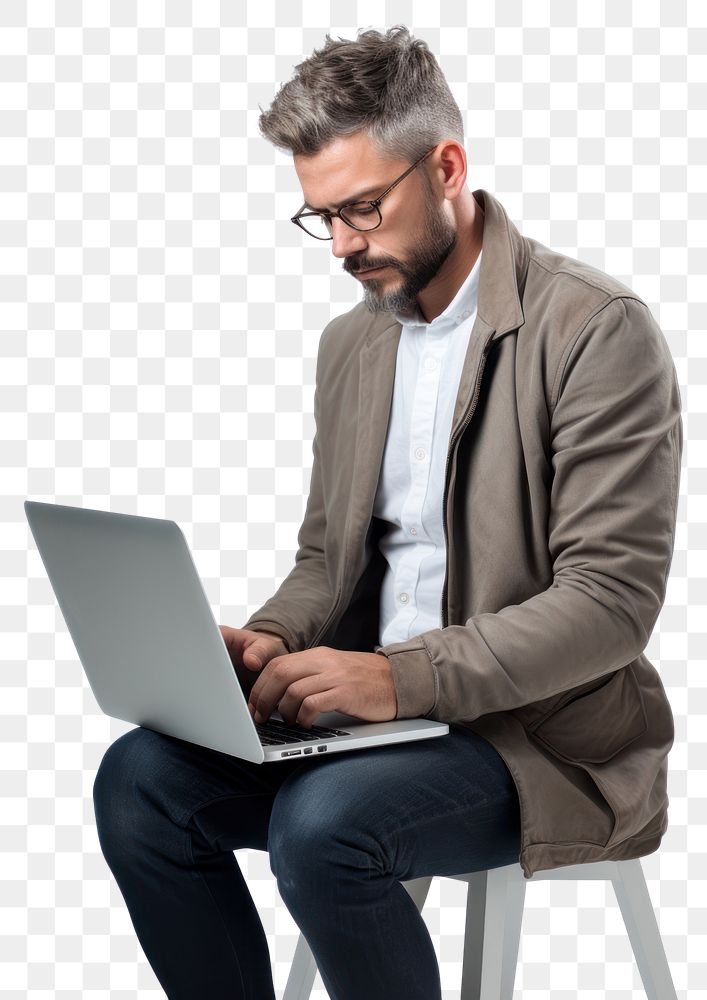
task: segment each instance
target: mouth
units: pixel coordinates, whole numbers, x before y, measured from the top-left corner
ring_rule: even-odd
[[[358,271],[354,272],[355,276],[360,279],[365,279],[376,274],[384,269],[388,266],[383,266],[369,269],[362,269]]]

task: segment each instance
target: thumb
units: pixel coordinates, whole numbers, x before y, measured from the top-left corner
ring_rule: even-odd
[[[254,650],[251,646],[245,650],[244,655],[244,659],[248,656],[249,663],[253,665],[263,666],[263,655]],[[252,644],[257,646],[257,643]]]

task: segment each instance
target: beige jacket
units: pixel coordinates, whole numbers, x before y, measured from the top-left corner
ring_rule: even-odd
[[[391,406],[400,324],[388,313],[372,314],[363,302],[327,324],[319,345],[314,402],[315,430],[310,491],[293,569],[276,592],[243,626],[277,632],[293,652],[317,645],[381,653],[389,658],[398,701],[397,719],[418,716],[468,726],[495,746],[512,773],[519,794],[522,829],[520,862],[525,874],[575,863],[643,856],[656,850],[667,827],[667,756],[674,739],[673,715],[658,673],[644,652],[663,602],[673,549],[683,439],[679,385],[668,343],[645,302],[620,281],[520,234],[497,199],[482,188],[472,193],[485,213],[477,314],[459,386],[447,458],[443,516],[448,543],[447,576],[441,599],[442,628],[379,648],[379,590],[385,563],[376,544],[385,525],[372,515]]]

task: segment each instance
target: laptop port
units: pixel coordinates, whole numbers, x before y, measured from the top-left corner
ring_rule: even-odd
[[[304,749],[304,753],[306,754],[310,754],[313,752],[313,748],[311,747],[307,747]]]
[[[281,756],[286,757],[301,754],[303,750],[299,749],[295,749],[297,750],[284,751]]]
[[[320,746],[317,748],[318,752],[322,752],[326,751],[327,747],[326,744],[325,746]]]

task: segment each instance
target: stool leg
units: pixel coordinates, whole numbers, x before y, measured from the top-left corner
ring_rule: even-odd
[[[469,885],[467,897],[467,914],[464,943],[461,1000],[512,1000],[519,948],[525,893],[522,871],[516,864],[465,875]]]
[[[636,859],[615,862],[615,873],[612,877],[612,885],[619,905],[648,1000],[678,1000],[655,914],[640,859]]]
[[[401,883],[410,895],[417,906],[418,910],[421,912],[425,903],[432,880],[432,876],[426,876],[406,881]]]
[[[295,952],[283,996],[283,1000],[309,1000],[312,990],[317,971],[316,962],[304,935],[300,933],[296,947]]]

